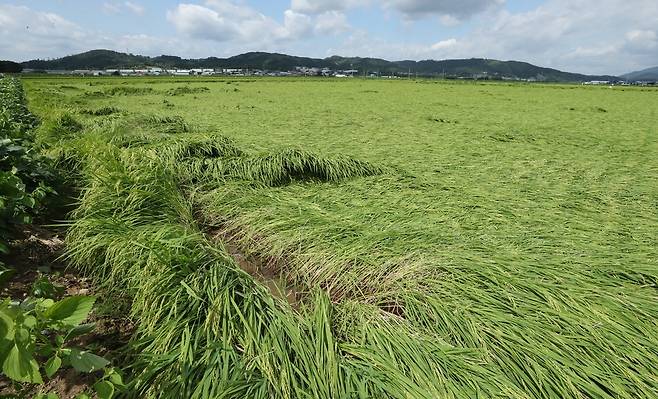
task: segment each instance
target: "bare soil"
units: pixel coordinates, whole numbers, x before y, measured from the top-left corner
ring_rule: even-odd
[[[121,304],[108,304],[99,290],[93,285],[91,281],[67,266],[62,256],[64,247],[63,230],[28,225],[22,227],[17,233],[18,238],[10,243],[10,253],[1,258],[6,266],[16,270],[16,274],[0,292],[0,298],[10,298],[19,300],[31,295],[34,282],[44,275],[55,285],[63,288],[61,297],[76,295],[96,295],[98,299],[88,321],[96,323],[96,327],[93,332],[72,342],[68,346],[84,348],[112,360],[129,341],[135,328],[133,322],[125,316],[126,312],[121,312]],[[45,379],[42,386],[23,386],[19,393],[13,384],[6,378],[0,376],[0,397],[30,398],[39,393],[56,393],[60,399],[71,399],[82,392],[93,393],[91,387],[99,376],[79,373],[70,368],[63,368],[50,379]]]
[[[273,296],[288,302],[295,309],[299,309],[305,296],[303,290],[296,286],[286,279],[284,274],[281,271],[281,260],[255,256],[244,251],[232,236],[225,231],[220,229],[208,231],[208,235],[213,240],[217,242],[221,242],[239,267],[246,272],[270,291]]]

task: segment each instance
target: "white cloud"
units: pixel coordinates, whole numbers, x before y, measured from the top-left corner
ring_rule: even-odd
[[[627,46],[629,49],[633,49],[641,51],[644,50],[652,50],[658,48],[658,36],[655,30],[632,30],[626,33],[625,37],[627,42]]]
[[[292,0],[290,8],[294,11],[309,14],[317,14],[332,11],[342,11],[359,6],[364,6],[368,4],[369,0]]]
[[[652,42],[656,41],[657,35],[655,31],[649,30],[634,30],[627,32],[626,37],[629,41],[642,43],[643,42]]]
[[[515,13],[504,10],[490,9],[475,17],[472,22],[475,28],[462,35],[449,38],[438,36],[428,44],[386,40],[363,30],[356,31],[341,44],[330,49],[328,53],[352,56],[366,56],[390,59],[439,59],[476,57],[526,61],[538,65],[569,71],[593,74],[620,74],[658,64],[658,34],[654,25],[658,18],[658,2],[651,0],[600,0],[596,8],[587,0],[548,0],[545,4],[529,11]]]
[[[0,5],[0,53],[3,57],[18,60],[22,60],[28,57],[42,57],[58,55],[79,49],[78,43],[85,40],[85,32],[81,27],[57,14],[45,12],[36,12],[24,6]]]
[[[439,20],[443,26],[449,27],[453,27],[459,25],[461,21],[457,18],[451,15],[442,15],[439,19]]]
[[[369,2],[372,6],[418,15],[436,15],[437,34],[410,37],[403,31],[384,37],[360,27],[351,27],[347,19],[358,18],[358,14],[350,14],[349,9],[368,3],[349,0],[295,0],[279,19],[264,14],[242,0],[207,0],[199,4],[181,3],[167,11],[166,18],[178,34],[157,37],[145,34],[111,35],[78,25],[58,14],[38,11],[28,7],[0,4],[0,53],[2,57],[17,60],[61,56],[96,48],[111,48],[149,55],[165,53],[187,57],[226,56],[248,51],[274,51],[305,56],[339,55],[376,57],[388,59],[434,59],[479,57],[527,61],[539,65],[577,72],[619,74],[658,65],[658,0],[600,0],[594,8],[590,0],[547,0],[541,5],[528,11],[515,12],[491,6],[472,16],[469,31],[444,35],[440,26],[458,23],[466,12],[447,7],[444,1],[383,0]],[[106,3],[105,12],[132,13],[124,1]],[[461,3],[460,7],[470,4],[470,12],[481,10],[485,1],[469,0]],[[391,29],[396,29],[396,14],[399,22],[400,14],[396,11],[385,15],[393,21]],[[404,25],[413,27],[417,22],[403,17]],[[139,0],[133,0],[132,5],[139,5]]]
[[[145,11],[145,8],[139,4],[129,1],[125,1],[124,4],[125,7],[132,12],[137,15],[143,15]]]
[[[141,54],[158,55],[167,52],[171,53],[186,47],[184,43],[176,39],[149,36],[144,34],[138,35],[126,35],[112,36],[86,29],[66,19],[58,14],[36,11],[24,6],[0,5],[0,53],[3,58],[19,61],[34,59],[54,58],[100,48],[114,49]],[[198,52],[201,48],[193,47]]]
[[[430,46],[431,50],[436,51],[448,49],[452,48],[458,45],[458,41],[454,38],[450,38],[452,39],[443,40],[436,43]]]
[[[489,9],[473,19],[474,30],[453,39],[437,38],[438,42],[425,47],[414,46],[404,50],[403,57],[418,53],[417,57],[438,59],[477,57],[527,61],[538,65],[576,72],[596,74],[619,74],[632,70],[658,64],[658,41],[655,36],[655,23],[658,19],[658,2],[651,0],[600,0],[594,8],[589,0],[548,0],[546,3],[530,11],[513,13],[505,10]],[[390,54],[396,49],[382,50],[381,54]]]
[[[116,3],[112,3],[107,2],[103,3],[102,8],[103,12],[107,14],[117,14],[121,12],[121,5]]]
[[[320,34],[339,34],[348,31],[351,27],[344,12],[334,11],[328,11],[316,16],[315,31]]]
[[[247,43],[263,43],[283,38],[289,34],[285,26],[247,6],[237,5],[229,1],[213,0],[206,3],[207,7],[193,4],[180,4],[173,10],[167,11],[167,18],[174,26],[178,32],[192,38],[196,38],[221,42],[233,41]],[[296,23],[294,15],[288,22],[292,24]]]
[[[167,12],[167,20],[172,23],[178,32],[189,36],[220,41],[231,40],[240,34],[237,28],[232,22],[215,11],[205,7],[193,4],[180,4],[173,10]]]
[[[204,6],[193,4],[180,4],[174,9],[167,12],[167,19],[176,29],[180,33],[188,37],[219,42],[229,42],[235,45],[270,48],[275,47],[279,44],[298,40],[311,39],[315,34],[340,33],[350,28],[344,13],[336,11],[329,11],[316,15],[311,15],[291,9],[285,11],[282,24],[271,18],[246,5],[227,0],[207,0]]]
[[[462,0],[458,1],[450,0],[384,0],[384,6],[398,11],[411,18],[419,18],[431,15],[451,16],[460,19],[472,16],[494,6],[502,5],[505,0]]]
[[[495,6],[503,5],[506,0],[462,0],[458,1],[452,0],[381,0],[377,1],[365,0],[291,0],[291,9],[297,12],[308,14],[319,14],[332,11],[344,11],[358,7],[364,7],[373,4],[377,4],[384,9],[396,11],[403,14],[406,18],[415,19],[433,15],[443,16],[442,23],[454,25],[461,19],[474,15]]]
[[[284,28],[287,33],[288,37],[297,38],[301,38],[311,33],[313,29],[313,23],[312,19],[308,15],[296,12],[292,10],[286,10],[284,13]]]
[[[126,1],[122,3],[120,2],[106,2],[102,4],[102,9],[104,13],[109,14],[119,14],[125,12],[129,12],[134,14],[140,16],[144,15],[146,9],[141,5],[131,1]]]
[[[594,8],[590,0],[549,0],[543,5],[531,11],[519,13],[499,12],[489,16],[495,23],[487,23],[486,18],[479,23],[480,28],[460,40],[461,48],[472,54],[495,58],[517,59],[526,60],[542,65],[586,73],[621,73],[640,66],[658,64],[658,53],[631,48],[633,40],[651,44],[649,29],[654,27],[658,17],[658,2],[651,0],[600,0]]]

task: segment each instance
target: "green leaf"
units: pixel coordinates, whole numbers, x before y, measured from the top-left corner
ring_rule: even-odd
[[[23,199],[24,206],[25,205],[28,207],[32,208],[35,206],[36,202],[33,197],[28,196]]]
[[[37,320],[34,316],[28,315],[30,316],[26,316],[23,322],[23,325],[28,328],[31,329],[32,329],[36,326],[37,322]]]
[[[0,339],[6,339],[13,340],[14,338],[15,324],[15,320],[8,314],[0,310]]]
[[[22,343],[27,345],[31,340],[32,337],[27,329],[23,328],[17,328],[15,334],[15,339],[17,343]]]
[[[115,368],[111,368],[111,369],[106,370],[106,375],[109,381],[113,383],[116,387],[124,387],[124,385],[123,380],[121,375]]]
[[[86,323],[88,324],[84,324],[73,327],[68,333],[66,337],[66,340],[78,337],[84,335],[85,335],[93,331],[96,325],[95,323]]]
[[[44,394],[46,393],[40,393],[33,397],[35,398],[32,399],[59,399],[59,396],[55,393],[51,392],[51,393]]]
[[[54,284],[46,277],[42,276],[33,283],[32,290],[32,295],[38,298],[55,298],[63,294],[65,288]]]
[[[62,359],[57,355],[55,355],[49,359],[46,363],[45,365],[45,369],[46,375],[50,378],[58,371],[62,364]]]
[[[115,390],[114,386],[111,382],[107,381],[98,381],[93,387],[97,394],[99,399],[112,399]]]
[[[55,347],[48,342],[40,342],[36,349],[36,353],[41,357],[49,357],[55,353],[56,352]]]
[[[71,351],[69,359],[72,365],[76,370],[80,372],[84,372],[88,373],[102,369],[110,363],[108,360],[96,355],[86,351],[82,351],[78,349],[71,349]]]
[[[15,274],[15,270],[11,269],[5,269],[0,271],[0,286],[2,286],[8,282]],[[0,250],[0,252],[4,252],[7,253],[4,251]],[[3,245],[4,247],[4,244],[0,244]]]
[[[68,325],[74,326],[79,324],[86,319],[93,306],[96,298],[92,296],[72,296],[57,302],[47,310],[44,314],[45,317],[56,321],[60,321]]]
[[[54,300],[49,298],[47,299],[37,299],[37,302],[35,306],[38,312],[44,312],[54,304]]]
[[[18,382],[35,383],[43,383],[39,370],[38,365],[31,352],[26,349],[14,344],[3,363],[3,373],[11,379]]]
[[[85,393],[81,393],[77,395],[74,399],[91,399],[88,394]]]
[[[7,339],[1,338],[0,338],[0,364],[3,364],[10,350],[13,346],[15,341]]]

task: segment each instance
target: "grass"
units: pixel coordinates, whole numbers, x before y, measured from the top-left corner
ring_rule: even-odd
[[[133,296],[132,315],[140,324],[134,340],[133,389],[135,397],[430,398],[645,398],[658,397],[658,304],[658,161],[657,98],[652,90],[549,85],[522,85],[397,81],[161,79],[66,79],[67,92],[58,91],[64,79],[25,79],[32,110],[47,121],[70,109],[121,108],[121,113],[76,116],[86,129],[68,134],[47,149],[77,171],[83,192],[67,240],[71,260],[94,278]],[[298,309],[270,293],[266,286],[240,268],[225,246],[232,245],[267,264],[304,298]],[[181,87],[195,96],[167,96]]]

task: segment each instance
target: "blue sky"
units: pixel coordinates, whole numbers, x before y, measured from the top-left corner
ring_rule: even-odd
[[[166,0],[93,0],[89,1],[43,0],[36,1],[4,0],[0,5],[0,59],[22,60],[57,57],[96,48],[105,48],[149,55],[170,54],[188,57],[228,56],[248,51],[274,51],[303,56],[322,57],[333,55],[378,57],[388,59],[434,59],[478,57],[519,60],[575,72],[616,74],[658,65],[658,1],[652,0],[385,0],[191,0],[184,1]]]

